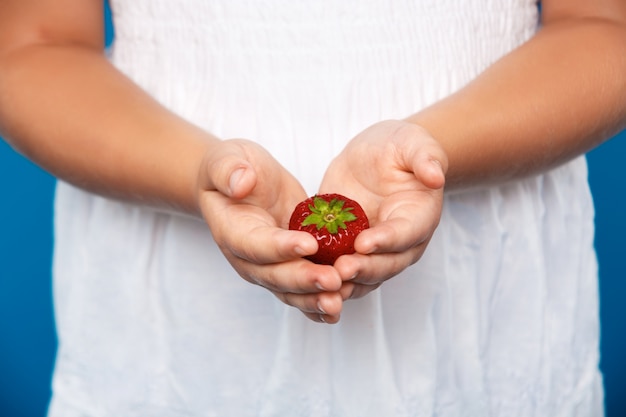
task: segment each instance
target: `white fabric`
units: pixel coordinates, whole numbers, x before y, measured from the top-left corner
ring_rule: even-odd
[[[593,247],[593,212],[584,157],[546,174],[506,185],[447,196],[441,224],[422,261],[363,299],[347,302],[340,324],[332,326],[309,322],[299,311],[281,304],[269,292],[242,281],[224,260],[203,223],[97,197],[60,182],[56,202],[55,296],[59,343],[50,417],[297,416],[375,417],[601,416],[603,399],[602,382],[598,367],[598,298],[596,262]],[[115,65],[173,110],[223,138],[242,137],[258,141],[303,182],[310,195],[316,191],[325,163],[355,134],[379,120],[405,117],[464,85],[495,60],[532,36],[538,24],[535,0],[232,0],[113,0],[117,40],[111,58]]]

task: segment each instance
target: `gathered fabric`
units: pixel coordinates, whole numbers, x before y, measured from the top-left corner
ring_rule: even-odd
[[[532,416],[595,417],[603,415],[602,377],[599,371],[597,266],[594,250],[593,208],[584,156],[546,173],[506,184],[446,195],[441,223],[421,260],[364,298],[346,302],[340,323],[330,326],[309,321],[300,311],[284,305],[267,291],[242,280],[223,257],[204,222],[104,198],[59,182],[55,202],[54,296],[59,344],[49,417],[97,416],[154,417],[200,416],[317,417],[528,417]],[[116,38],[109,55],[113,64],[171,110],[221,138],[246,138],[260,143],[303,184],[310,196],[316,192],[327,164],[359,132],[380,120],[404,118],[461,88],[498,59],[533,36],[539,25],[535,0],[254,0],[111,0]]]

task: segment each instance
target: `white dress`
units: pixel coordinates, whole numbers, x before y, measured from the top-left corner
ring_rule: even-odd
[[[580,158],[548,173],[503,186],[446,196],[442,222],[422,260],[363,299],[348,302],[339,325],[316,324],[263,289],[240,279],[220,254],[204,222],[100,198],[60,182],[57,193],[54,292],[59,341],[50,417],[169,417],[186,416],[377,417],[602,416],[603,408],[602,376],[599,372],[597,267],[593,246],[593,206],[588,187],[585,158]],[[538,27],[536,0],[320,0],[112,0],[117,39],[110,56],[114,64],[169,108],[222,138],[246,137],[262,144],[303,183],[309,194],[315,193],[323,172],[317,165],[339,152],[347,141],[369,125],[385,119],[405,117],[466,84],[491,63],[532,36]]]

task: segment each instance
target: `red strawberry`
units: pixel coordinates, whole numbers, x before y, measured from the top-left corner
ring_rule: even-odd
[[[340,255],[355,253],[354,242],[358,234],[369,227],[369,222],[362,208],[357,202],[338,194],[324,194],[311,197],[298,204],[291,216],[288,229],[306,231],[317,239],[319,247],[317,254],[306,257],[314,263],[332,265]]]

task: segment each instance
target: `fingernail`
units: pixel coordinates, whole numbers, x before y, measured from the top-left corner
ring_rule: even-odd
[[[305,250],[301,247],[300,246],[296,246],[294,249],[294,251],[297,255],[301,256],[305,256],[307,254]]]
[[[327,314],[323,308],[322,309],[321,302],[318,301],[317,303],[317,307],[320,313],[321,312],[323,314]]]
[[[326,291],[326,289],[320,284],[322,283],[316,282],[315,284],[316,288],[317,288],[322,291]]]
[[[367,254],[371,254],[375,253],[378,249],[377,246],[373,246],[365,253]]]
[[[229,179],[229,191],[231,195],[235,192],[234,191],[242,178],[245,171],[245,168],[240,168],[238,169],[234,170]]]
[[[437,167],[438,172],[439,172],[445,175],[444,168],[442,164],[439,160],[435,159],[431,159],[432,164]]]

